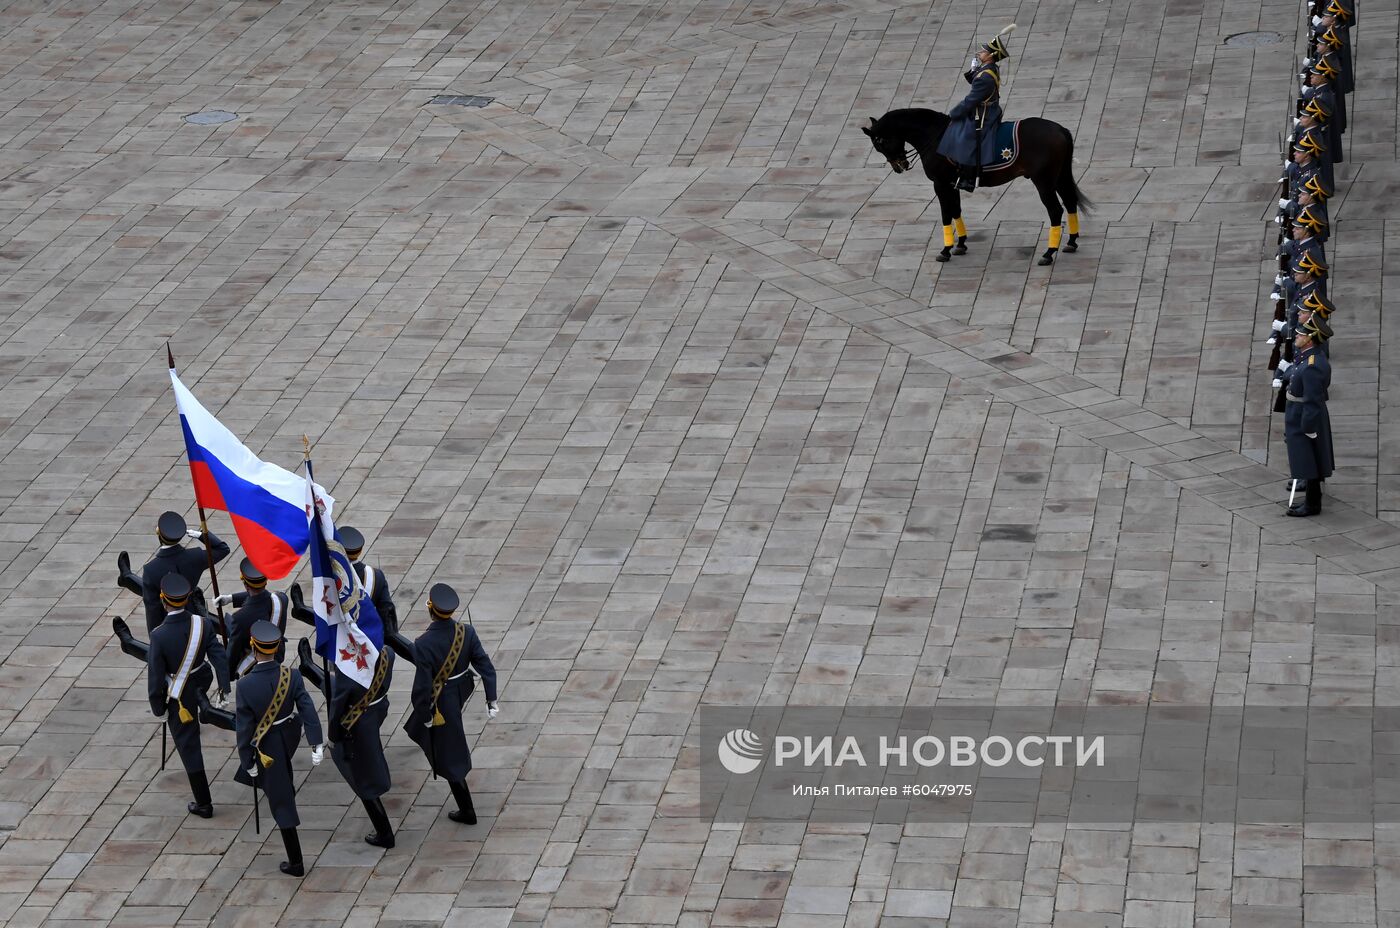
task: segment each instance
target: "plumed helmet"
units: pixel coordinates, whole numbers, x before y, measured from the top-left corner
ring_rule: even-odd
[[[988,42],[982,45],[982,50],[991,54],[994,61],[1000,61],[1009,58],[1009,52],[1004,44],[1003,37],[1015,29],[1017,25],[1013,23],[1002,30]]]

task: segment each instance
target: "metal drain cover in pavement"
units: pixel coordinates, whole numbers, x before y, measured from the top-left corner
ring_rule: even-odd
[[[496,99],[492,97],[469,95],[435,95],[430,99],[429,104],[468,106],[468,107],[485,107]]]
[[[1282,44],[1284,40],[1283,35],[1269,31],[1253,31],[1229,35],[1223,43],[1230,46],[1255,48]]]
[[[238,119],[237,114],[221,110],[211,110],[184,116],[185,121],[192,124],[201,125],[215,125],[224,123]]]

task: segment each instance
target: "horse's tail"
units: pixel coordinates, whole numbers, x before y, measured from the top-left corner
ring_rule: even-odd
[[[1061,194],[1072,194],[1079,211],[1087,213],[1095,207],[1092,200],[1082,193],[1074,178],[1073,169],[1074,139],[1069,129],[1060,125],[1068,146],[1067,156],[1059,183]]]

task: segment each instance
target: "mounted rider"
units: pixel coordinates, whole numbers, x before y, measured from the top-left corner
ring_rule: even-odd
[[[1002,111],[999,100],[1000,90],[999,62],[1010,56],[1001,38],[1016,27],[1012,24],[1004,29],[976,53],[973,67],[963,75],[971,86],[967,95],[949,114],[951,120],[938,145],[937,153],[959,164],[958,188],[965,191],[973,191],[983,163],[995,163],[998,129],[1002,120]]]

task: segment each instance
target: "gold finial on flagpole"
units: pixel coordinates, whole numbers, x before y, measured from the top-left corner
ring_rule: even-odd
[[[304,433],[302,437],[304,449],[304,461],[309,460],[310,454],[310,446],[309,439]]]

